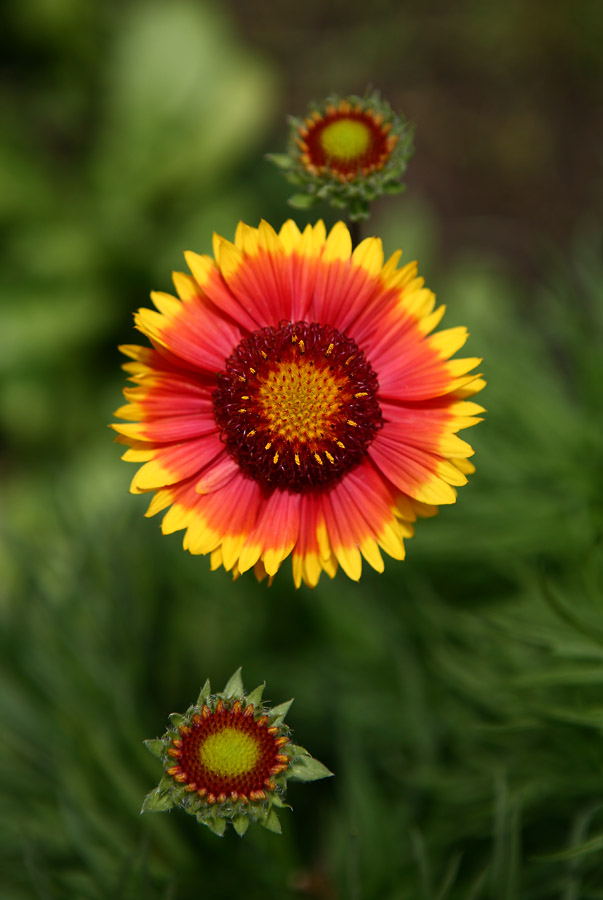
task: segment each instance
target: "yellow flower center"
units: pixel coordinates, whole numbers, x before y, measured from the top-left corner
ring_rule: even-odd
[[[282,321],[277,329],[271,326],[254,332],[240,344],[227,362],[225,371],[218,376],[218,386],[213,395],[214,408],[222,439],[245,475],[254,478],[267,490],[279,489],[294,492],[320,491],[339,480],[344,473],[361,462],[383,420],[377,397],[378,385],[376,374],[355,342],[330,326],[317,323]]]
[[[199,760],[211,773],[223,776],[237,776],[249,772],[256,764],[260,756],[260,749],[256,740],[250,735],[236,728],[226,727],[216,733],[209,735],[199,748]]]
[[[258,404],[272,432],[288,442],[306,443],[331,438],[342,402],[341,392],[343,387],[341,380],[335,378],[328,368],[317,367],[313,360],[302,359],[292,361],[283,361],[268,371],[258,390]]]
[[[320,134],[320,142],[327,157],[343,160],[350,160],[359,158],[367,152],[371,143],[371,131],[365,123],[352,119],[343,118],[335,121],[327,125]]]

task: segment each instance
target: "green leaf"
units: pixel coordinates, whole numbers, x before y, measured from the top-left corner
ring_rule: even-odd
[[[299,209],[309,209],[315,204],[315,197],[309,194],[298,193],[291,196],[288,200],[288,204],[294,208]]]
[[[264,683],[255,688],[247,697],[247,704],[253,704],[254,706],[258,706],[261,703],[263,694],[265,687],[265,681]]]
[[[294,698],[291,699],[271,709],[270,718],[271,725],[280,725],[284,720],[293,702]]]
[[[238,835],[242,837],[248,829],[250,821],[248,817],[244,814],[240,814],[232,819],[232,823],[234,828]]]
[[[203,706],[207,701],[211,693],[211,686],[209,678],[208,678],[203,686],[197,699],[196,706]]]
[[[543,705],[543,710],[546,715],[552,719],[599,729],[603,726],[603,710],[598,706],[589,706],[582,709],[565,708],[554,706],[547,707]]]
[[[221,692],[223,696],[229,698],[234,696],[243,694],[243,685],[241,673],[242,669],[240,666],[233,675],[229,679],[223,691]]]
[[[315,781],[324,778],[333,776],[333,773],[317,760],[308,755],[297,757],[287,771],[287,778],[289,778],[305,782]]]
[[[174,806],[173,801],[169,793],[165,792],[158,787],[145,796],[141,810],[141,814],[145,812],[161,812],[169,810]]]
[[[266,829],[273,832],[277,834],[281,834],[282,830],[281,825],[276,812],[272,807],[267,816],[261,823]]]
[[[603,834],[600,834],[595,837],[579,845],[557,853],[549,854],[536,857],[539,861],[555,862],[575,859],[595,853],[603,850]]]
[[[157,758],[161,758],[164,745],[163,740],[159,739],[149,739],[142,742],[151,754]]]
[[[287,170],[291,168],[293,164],[291,157],[287,154],[271,153],[265,154],[265,159],[271,162],[281,169],[283,170]]]

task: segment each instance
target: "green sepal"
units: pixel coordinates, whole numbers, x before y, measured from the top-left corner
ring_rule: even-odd
[[[346,208],[347,204],[347,201],[334,195],[330,198],[328,192],[325,192],[324,199],[326,200],[328,199],[333,208],[341,210]]]
[[[291,752],[292,758],[310,756],[309,751],[305,748],[300,745],[296,745],[292,743],[287,744],[287,749]]]
[[[225,832],[227,821],[225,818],[214,816],[203,818],[198,815],[196,820],[206,825],[215,835],[222,837]]]
[[[272,832],[280,835],[282,832],[281,824],[275,810],[272,807],[264,820],[260,820],[260,823],[263,827]]]
[[[278,808],[283,809],[292,809],[292,806],[284,801],[282,798],[275,794],[272,799],[272,804]]]
[[[291,157],[287,154],[283,153],[267,153],[264,158],[274,164],[279,168],[283,170],[290,169],[293,164]]]
[[[244,691],[241,673],[241,668],[240,666],[229,679],[224,689],[221,693],[221,696],[228,698],[235,696],[242,696]]]
[[[246,698],[246,704],[249,705],[253,704],[255,708],[261,703],[264,690],[265,690],[266,683],[264,682],[248,694]]]
[[[158,788],[160,791],[167,792],[172,790],[176,784],[172,778],[166,772],[159,781]]]
[[[287,779],[294,779],[299,781],[308,782],[318,780],[324,778],[334,776],[332,772],[320,762],[309,755],[305,748],[293,745],[289,748],[294,752],[294,759],[287,771]]]
[[[288,203],[291,207],[302,210],[311,208],[315,204],[316,200],[315,195],[298,193],[293,195],[288,199]]]
[[[186,718],[184,715],[177,713],[170,713],[168,717],[171,723],[177,731],[180,727],[180,726],[186,723]]]
[[[161,758],[164,748],[164,741],[161,739],[148,739],[143,741],[143,743],[146,748],[151,754],[157,758]]]
[[[211,686],[209,678],[208,678],[205,683],[201,690],[196,702],[196,706],[202,706],[206,704],[210,696],[211,692]]]
[[[250,821],[248,817],[244,815],[237,815],[232,820],[232,824],[234,828],[238,835],[242,837],[245,833],[249,827]]]
[[[277,726],[282,724],[293,702],[293,698],[272,708],[269,713],[271,726]]]
[[[390,195],[394,195],[406,191],[406,185],[400,182],[389,182],[383,185],[383,192]]]
[[[141,809],[141,814],[148,812],[163,812],[171,809],[175,805],[170,794],[161,789],[161,786],[159,786],[145,796]]]

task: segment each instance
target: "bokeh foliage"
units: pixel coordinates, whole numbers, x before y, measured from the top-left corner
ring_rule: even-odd
[[[287,564],[269,590],[248,576],[238,582],[182,552],[178,534],[164,539],[142,514],[147,501],[126,494],[133,468],[123,463],[105,425],[121,399],[116,342],[134,340],[130,316],[152,287],[164,289],[185,248],[206,250],[213,228],[230,236],[238,219],[282,221],[287,188],[260,158],[276,139],[281,70],[244,42],[233,23],[201,3],[107,5],[33,0],[11,7],[4,63],[13,83],[1,96],[4,132],[0,148],[1,305],[0,424],[3,433],[0,568],[1,831],[3,899],[297,897],[403,900],[582,900],[603,897],[603,704],[603,616],[601,588],[601,373],[597,339],[603,324],[602,238],[586,214],[563,251],[541,243],[537,278],[519,277],[513,260],[465,248],[450,257],[443,253],[443,228],[427,195],[411,185],[406,199],[384,205],[374,223],[389,252],[403,245],[448,307],[445,324],[470,326],[469,353],[485,356],[487,418],[472,434],[478,471],[453,506],[419,525],[404,564],[390,562],[383,577],[367,571],[357,586],[343,576],[294,593]],[[267,680],[270,701],[296,699],[288,718],[296,738],[337,774],[329,782],[291,788],[281,836],[252,832],[219,840],[178,814],[139,817],[140,804],[159,776],[141,741],[163,732],[168,712],[186,707],[208,675],[218,685],[241,663],[247,687]],[[473,24],[490,34],[497,21],[480,14]],[[580,66],[596,65],[589,39]]]

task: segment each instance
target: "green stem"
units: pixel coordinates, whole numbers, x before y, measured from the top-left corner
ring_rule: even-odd
[[[361,227],[360,222],[356,220],[357,221],[349,221],[349,229],[352,240],[352,244],[354,248],[361,242],[362,238]]]

